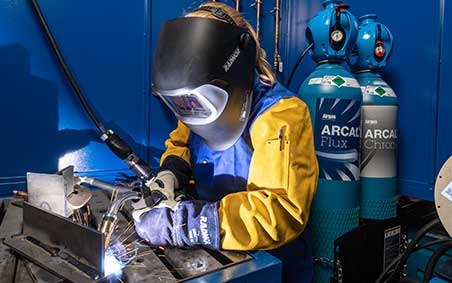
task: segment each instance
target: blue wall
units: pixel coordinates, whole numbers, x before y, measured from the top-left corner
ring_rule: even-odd
[[[1,139],[0,194],[6,194],[11,189],[23,187],[26,171],[43,172],[54,172],[70,164],[75,165],[77,171],[98,175],[112,175],[126,167],[100,142],[99,136],[85,114],[62,73],[31,8],[31,1],[17,0],[0,2],[0,92],[0,125]],[[117,131],[127,133],[126,138],[141,155],[148,155],[149,123],[149,62],[145,60],[149,55],[149,22],[148,1],[129,1],[125,7],[124,1],[110,0],[94,1],[82,0],[47,0],[40,3],[68,64],[100,118]]]
[[[40,0],[42,8],[71,68],[101,119],[133,144],[138,153],[147,158],[156,166],[166,137],[175,124],[175,119],[149,91],[151,62],[160,26],[164,20],[182,15],[198,6],[202,1],[176,0],[154,1],[149,0],[135,1],[101,0],[97,1],[79,0]],[[99,141],[98,135],[84,113],[61,72],[27,0],[11,0],[0,2],[0,87],[0,131],[2,135],[0,155],[2,159],[0,166],[0,194],[23,185],[25,171],[52,172],[68,164],[75,164],[77,171],[92,175],[111,177],[125,168]],[[373,12],[391,29],[395,37],[395,49],[384,76],[400,97],[400,169],[400,189],[402,193],[432,200],[432,184],[442,163],[452,152],[452,132],[449,128],[448,114],[452,112],[452,91],[446,81],[452,73],[452,5],[443,0],[410,2],[409,8],[400,1],[381,0],[377,1],[349,0],[352,12],[357,16]],[[321,0],[281,0],[281,51],[285,71],[277,76],[285,82],[292,66],[305,44],[304,31],[307,23],[321,8]],[[269,62],[273,57],[274,15],[274,0],[263,0],[261,24],[261,41],[268,54]],[[291,87],[294,92],[316,65],[308,57],[301,65]],[[255,27],[254,1],[241,0],[241,11]],[[224,0],[228,4],[235,5],[235,1]]]

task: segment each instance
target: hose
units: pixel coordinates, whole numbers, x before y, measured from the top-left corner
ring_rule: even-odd
[[[427,265],[423,280],[423,283],[429,283],[433,275],[436,265],[440,258],[450,249],[452,249],[452,240],[447,243],[436,250],[431,257]]]
[[[436,218],[429,222],[420,229],[415,235],[414,239],[410,242],[405,251],[400,257],[393,261],[394,265],[398,263],[394,271],[389,278],[384,282],[396,282],[397,278],[401,272],[405,263],[412,252],[416,250],[417,244],[420,240],[426,233],[440,223],[440,219]],[[381,283],[383,279],[387,274],[390,269],[390,265],[379,276],[375,283]],[[400,258],[397,262],[396,260]]]
[[[98,129],[103,135],[107,132],[105,127],[103,125],[97,118],[89,105],[78,84],[72,74],[72,73],[67,65],[55,39],[41,10],[37,0],[31,0],[33,5],[34,10],[44,30],[54,52],[65,74],[82,105],[88,115]]]
[[[136,155],[134,153],[131,147],[118,135],[111,130],[107,131],[103,124],[98,120],[88,103],[72,73],[67,65],[55,39],[41,10],[37,0],[31,0],[33,5],[34,10],[45,32],[53,50],[58,59],[58,61],[81,103],[84,109],[95,125],[102,134],[101,139],[118,158],[122,159],[137,176],[144,180],[150,180],[155,177],[155,176],[148,164],[142,159]]]
[[[384,270],[380,275],[376,282],[379,282],[387,275],[394,265],[396,265],[401,259],[403,255],[404,254],[401,254],[390,263]],[[437,245],[446,242],[450,241],[450,239],[448,238],[446,239],[440,239],[431,241],[424,244],[420,246],[417,246],[413,251],[413,252],[427,248],[431,246]]]
[[[313,48],[314,44],[312,42],[310,45],[305,48],[298,58],[290,73],[289,77],[285,85],[287,89],[288,87],[289,89],[292,80],[299,65],[308,52]]]

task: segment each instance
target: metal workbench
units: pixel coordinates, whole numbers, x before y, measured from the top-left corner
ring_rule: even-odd
[[[138,257],[123,269],[121,280],[115,279],[108,279],[112,282],[203,282],[280,282],[281,264],[279,260],[264,252],[247,253],[210,251],[202,249],[190,250],[171,248],[165,248],[155,250],[148,247],[142,247],[140,252],[143,256]],[[11,251],[4,243],[12,239],[17,239],[22,233],[23,202],[6,199],[0,202],[0,240],[0,281],[5,283],[68,282],[95,282],[81,272],[74,271],[74,276],[65,277],[64,281],[59,273],[40,264],[41,268],[32,262],[36,259],[32,257],[23,257]],[[110,202],[106,194],[101,191],[94,191],[90,203],[94,217],[100,219],[107,208]],[[118,229],[119,233],[128,226],[127,216],[123,216],[118,223]],[[46,251],[37,249],[33,257],[47,256]],[[134,240],[132,235],[130,241]]]

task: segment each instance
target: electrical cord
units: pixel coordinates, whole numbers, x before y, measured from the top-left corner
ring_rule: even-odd
[[[430,258],[427,265],[426,270],[424,274],[423,283],[429,283],[433,275],[436,265],[440,258],[450,249],[452,249],[452,240],[450,240],[450,241],[442,246],[436,250]]]
[[[37,0],[32,0],[33,7],[35,12],[38,17],[41,24],[50,42],[51,46],[54,51],[61,66],[66,76],[74,90],[87,114],[102,134],[106,134],[107,132],[106,128],[103,125],[97,118],[89,105],[78,84],[72,74],[72,73],[67,65],[65,60],[51,31],[39,5]]]
[[[312,42],[310,45],[305,48],[298,58],[290,73],[289,77],[285,85],[287,89],[288,87],[289,89],[292,80],[299,65],[308,52],[313,48],[314,44]]]
[[[392,269],[401,259],[403,255],[404,254],[401,254],[390,263],[384,270],[380,275],[376,282],[380,282],[385,276],[389,274],[389,273]],[[424,244],[420,246],[417,246],[413,251],[413,252],[424,249],[429,247],[447,242],[451,241],[450,240],[449,238],[445,239],[440,239],[431,241]],[[388,281],[383,281],[386,282]]]
[[[418,243],[423,236],[429,231],[437,225],[440,224],[439,218],[435,218],[435,219],[429,222],[425,225],[416,233],[414,238],[409,244],[406,249],[404,253],[397,258],[383,271],[375,282],[375,283],[390,282],[390,283],[395,282],[398,276],[401,272],[405,263],[412,252],[418,248]],[[397,264],[396,268],[394,270],[390,276],[386,281],[382,281],[388,274],[392,267]]]
[[[155,175],[152,170],[146,162],[135,154],[130,146],[118,135],[111,130],[107,130],[101,122],[97,118],[87,101],[72,73],[67,65],[55,39],[41,10],[37,0],[31,0],[34,10],[56,56],[60,65],[63,70],[73,89],[80,101],[84,109],[100,132],[102,133],[101,138],[103,141],[116,156],[124,161],[134,173],[144,181],[150,181],[154,179]]]
[[[436,226],[441,223],[439,219],[440,218],[435,218],[435,219],[429,222],[420,229],[416,234],[414,238],[409,244],[406,250],[398,264],[394,272],[390,277],[388,281],[389,282],[394,282],[397,278],[401,272],[408,258],[415,248],[422,237],[429,231]]]

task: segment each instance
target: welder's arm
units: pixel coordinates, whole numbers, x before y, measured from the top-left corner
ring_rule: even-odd
[[[230,194],[224,197],[220,203],[219,210],[221,241],[221,248],[237,250],[272,249],[282,245],[294,239],[302,233],[308,220],[311,202],[315,193],[318,177],[318,166],[315,153],[311,122],[308,109],[304,103],[297,98],[284,99],[273,106],[257,118],[251,130],[251,139],[254,150],[251,162],[248,182],[247,191]]]
[[[184,186],[188,181],[191,175],[190,154],[188,143],[190,132],[189,128],[179,121],[177,128],[170,133],[170,138],[166,140],[165,144],[166,150],[161,157],[160,166],[160,171],[168,170],[175,174],[177,179],[180,186]]]

